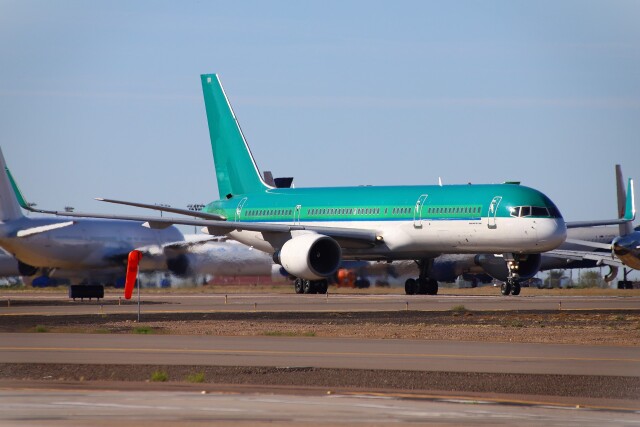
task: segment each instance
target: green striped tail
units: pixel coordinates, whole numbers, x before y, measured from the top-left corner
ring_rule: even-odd
[[[201,75],[202,86],[211,141],[220,199],[236,195],[263,191],[269,188],[263,181],[237,120],[218,77],[216,74]]]

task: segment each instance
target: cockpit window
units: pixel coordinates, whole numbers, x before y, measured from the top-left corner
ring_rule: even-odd
[[[528,217],[532,216],[537,217],[559,217],[559,212],[557,212],[557,209],[548,209],[547,207],[529,206],[518,206],[510,209],[510,215],[513,217]]]
[[[547,208],[545,207],[531,207],[531,215],[534,216],[549,216],[549,213]]]

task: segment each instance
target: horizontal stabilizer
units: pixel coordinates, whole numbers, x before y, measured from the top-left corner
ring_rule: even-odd
[[[74,221],[67,221],[69,222],[56,223],[48,225],[29,228],[27,229],[17,231],[17,237],[26,237],[37,234],[43,233],[54,230],[70,226],[74,224]]]

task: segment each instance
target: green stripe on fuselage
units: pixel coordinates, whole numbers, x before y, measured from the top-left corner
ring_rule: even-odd
[[[518,206],[535,206],[553,208],[553,212],[558,212],[551,201],[543,194],[536,190],[524,186],[503,184],[485,185],[411,186],[379,187],[347,187],[323,188],[272,189],[262,192],[234,196],[230,199],[213,202],[205,208],[206,212],[223,215],[232,220],[260,222],[292,222],[383,221],[423,219],[444,220],[471,220],[489,216],[502,217],[511,217],[511,208]],[[491,203],[497,197],[500,201],[494,214],[489,212]],[[416,205],[421,196],[426,196],[422,205],[419,212]],[[240,204],[240,217],[236,216]]]

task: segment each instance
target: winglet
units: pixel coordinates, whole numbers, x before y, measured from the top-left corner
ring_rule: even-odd
[[[626,207],[624,217],[625,220],[632,221],[635,219],[636,210],[635,206],[634,187],[633,179],[629,177],[628,182],[626,198]]]

